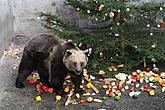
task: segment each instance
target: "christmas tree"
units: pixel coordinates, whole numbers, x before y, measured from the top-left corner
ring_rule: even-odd
[[[163,4],[146,3],[142,5],[135,6],[131,5],[125,0],[91,0],[87,1],[77,0],[66,0],[65,4],[71,6],[78,12],[80,16],[86,16],[95,20],[100,23],[105,23],[102,29],[104,28],[108,34],[104,36],[96,36],[86,33],[82,30],[63,21],[56,16],[49,13],[41,13],[41,16],[44,17],[44,26],[49,29],[54,31],[57,35],[57,33],[63,38],[70,39],[77,43],[78,46],[83,49],[87,48],[92,47],[93,51],[92,55],[90,59],[89,68],[100,69],[107,69],[108,66],[113,65],[124,64],[128,67],[137,65],[143,62],[153,62],[154,65],[157,62],[165,60],[165,52],[163,40],[162,35],[163,37],[164,33],[158,30],[163,30],[164,26],[165,17]],[[96,28],[97,31],[101,32],[100,28]],[[108,22],[110,22],[109,24],[105,24]]]

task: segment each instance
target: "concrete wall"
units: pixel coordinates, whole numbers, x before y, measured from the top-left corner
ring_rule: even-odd
[[[12,16],[11,9],[10,5],[11,6],[8,0],[0,0],[0,57],[2,54],[4,49],[8,47],[12,39],[13,35],[13,21]]]
[[[56,14],[63,19],[64,19],[72,23],[73,24],[82,28],[90,28],[94,26],[95,27],[97,26],[97,22],[94,20],[88,20],[84,18],[80,18],[77,13],[75,13],[71,7],[64,5],[64,1],[66,0],[10,0],[12,7],[14,19],[14,32],[19,34],[23,34],[28,36],[32,36],[38,33],[42,32],[46,32],[47,30],[42,27],[41,24],[40,20],[37,19],[38,15],[38,12],[51,12],[54,14]],[[132,4],[140,4],[144,2],[146,3],[149,2],[163,2],[164,0],[127,0]]]
[[[45,30],[41,25],[41,24],[40,20],[36,19],[38,18],[38,13],[41,12],[51,12],[55,13],[55,7],[51,4],[54,4],[54,1],[56,1],[56,0],[10,0],[11,4],[12,4],[12,8],[14,19],[14,30],[15,34],[22,34],[27,36],[31,36],[38,33],[45,32],[46,32],[46,28]],[[57,0],[58,1],[60,1],[61,0]]]

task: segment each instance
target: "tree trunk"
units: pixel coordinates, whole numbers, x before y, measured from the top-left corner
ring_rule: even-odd
[[[125,44],[125,37],[123,32],[121,32],[120,37],[120,45],[121,51],[122,49],[121,55],[124,56]]]

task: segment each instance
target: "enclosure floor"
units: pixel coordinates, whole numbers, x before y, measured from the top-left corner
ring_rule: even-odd
[[[0,110],[96,110],[100,109],[101,110],[165,110],[165,96],[163,93],[159,92],[153,97],[149,96],[148,94],[144,94],[140,95],[137,99],[133,99],[131,98],[127,95],[123,95],[121,100],[117,102],[115,102],[113,98],[108,98],[101,103],[84,103],[83,105],[79,104],[75,105],[70,105],[66,107],[65,108],[64,103],[66,99],[66,97],[63,98],[61,102],[58,103],[54,101],[54,97],[55,95],[54,93],[50,94],[42,92],[44,93],[41,94],[42,100],[42,101],[38,103],[35,103],[35,98],[37,95],[37,93],[34,86],[29,86],[31,85],[26,84],[24,89],[19,89],[15,87],[15,81],[17,74],[18,69],[18,65],[20,61],[20,58],[25,42],[29,39],[24,36],[17,36],[13,42],[10,48],[16,51],[17,51],[18,57],[7,55],[3,56],[0,60]],[[104,93],[99,93],[102,94],[106,94]]]

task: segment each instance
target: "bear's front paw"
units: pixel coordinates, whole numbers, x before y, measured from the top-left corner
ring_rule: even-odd
[[[25,87],[23,83],[17,83],[16,86],[17,88],[21,88],[21,89]]]
[[[77,89],[76,88],[74,92],[77,93],[84,93],[84,90],[80,88]]]
[[[60,91],[55,91],[57,95],[64,96],[67,94],[67,93],[62,90],[58,90]]]

